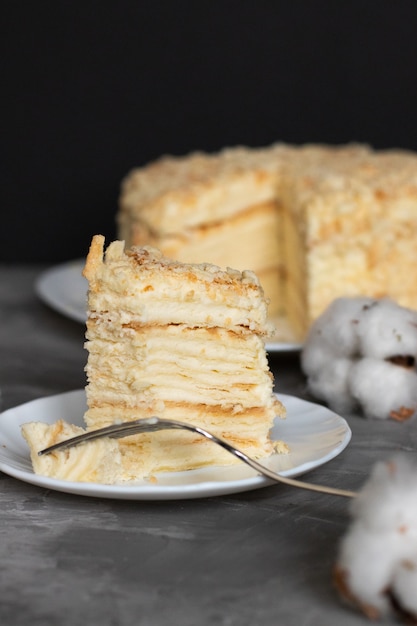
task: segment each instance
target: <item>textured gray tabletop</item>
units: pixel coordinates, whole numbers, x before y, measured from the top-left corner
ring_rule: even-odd
[[[0,624],[7,626],[92,625],[131,626],[247,626],[275,625],[290,626],[354,626],[369,623],[365,618],[341,604],[332,586],[331,573],[339,541],[348,526],[348,500],[302,491],[278,485],[238,494],[204,499],[153,502],[100,499],[65,494],[21,482],[0,472]],[[84,326],[55,313],[37,299],[32,285],[41,268],[0,267],[0,382],[2,410],[39,397],[83,387],[86,354],[83,347]],[[361,486],[374,462],[398,450],[414,451],[417,446],[417,424],[412,421],[404,424],[366,420],[359,416],[346,416],[353,433],[351,444],[340,456],[306,476],[309,480],[354,489]],[[277,391],[308,399],[297,353],[277,353],[270,356]]]

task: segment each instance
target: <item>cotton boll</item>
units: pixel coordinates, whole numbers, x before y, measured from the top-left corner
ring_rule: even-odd
[[[355,523],[344,538],[341,544],[337,562],[335,583],[341,596],[358,607],[371,618],[387,613],[390,607],[389,600],[385,592],[391,581],[393,566],[393,561],[396,557],[396,549],[395,542],[390,542],[388,537],[384,534],[371,532],[362,523]]]
[[[307,384],[313,395],[326,402],[333,409],[339,412],[350,411],[359,405],[367,417],[385,419],[391,417],[400,421],[409,418],[417,412],[417,312],[400,306],[390,299],[356,298],[336,298],[311,327],[301,354],[301,366],[307,377]]]
[[[417,622],[417,464],[403,455],[398,455],[386,462],[376,463],[368,480],[351,506],[352,522],[340,545],[335,570],[335,583],[341,597],[353,603],[370,618],[375,619],[391,610],[397,611],[401,615]]]
[[[386,299],[375,301],[373,305],[363,309],[360,323],[357,329],[360,345],[360,353],[364,356],[371,356],[382,359],[397,355],[417,355],[417,312],[400,306],[391,300]]]
[[[385,419],[390,417],[407,418],[414,414],[417,408],[417,374],[414,369],[410,370],[376,358],[363,358],[352,364],[348,377],[347,385],[353,398],[358,402],[367,417]]]

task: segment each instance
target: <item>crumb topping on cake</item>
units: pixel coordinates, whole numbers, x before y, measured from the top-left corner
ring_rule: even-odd
[[[149,246],[125,251],[123,241],[111,242],[104,255],[104,237],[98,235],[93,238],[83,274],[89,281],[89,317],[95,317],[97,312],[110,311],[112,320],[119,318],[125,326],[135,324],[183,324],[193,327],[219,327],[242,332],[255,331],[263,335],[272,333],[273,329],[267,318],[267,300],[256,276],[251,271],[221,270],[218,266],[206,263],[194,264],[185,264],[166,258],[157,250]]]

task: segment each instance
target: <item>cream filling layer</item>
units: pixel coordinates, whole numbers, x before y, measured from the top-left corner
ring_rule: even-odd
[[[90,293],[89,304],[90,310],[89,317],[100,320],[104,325],[108,319],[107,311],[111,311],[111,325],[152,324],[164,325],[169,324],[186,324],[191,327],[196,326],[222,327],[230,329],[242,327],[242,331],[246,329],[265,332],[266,305],[243,297],[237,300],[234,305],[227,306],[213,298],[202,296],[196,300],[194,291],[191,285],[188,293],[183,294],[182,300],[176,301],[172,292],[163,293],[154,291],[150,297],[145,291],[137,293],[118,294],[117,299],[110,293]]]
[[[116,340],[109,330],[105,335],[100,327],[100,339],[94,337],[94,332],[89,330],[87,347],[90,353],[86,370],[90,381],[87,390],[89,402],[94,401],[94,397],[100,398],[102,404],[122,402],[125,406],[135,406],[147,402],[161,401],[211,405],[248,407],[267,406],[271,398],[273,384],[268,368],[262,340],[254,335],[242,338],[232,333],[199,329],[190,330],[182,327],[168,326],[163,328],[151,327],[136,331],[132,330]],[[99,371],[100,377],[94,374]]]

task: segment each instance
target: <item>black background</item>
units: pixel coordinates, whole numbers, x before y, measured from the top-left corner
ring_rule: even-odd
[[[136,0],[15,1],[2,3],[3,88],[3,180],[1,186],[0,261],[37,261],[55,263],[85,255],[92,235],[99,232],[112,239],[116,233],[114,220],[121,178],[132,168],[166,153],[183,154],[196,149],[215,151],[227,145],[263,146],[277,141],[341,143],[360,140],[379,148],[398,147],[417,149],[417,2],[413,0]]]

